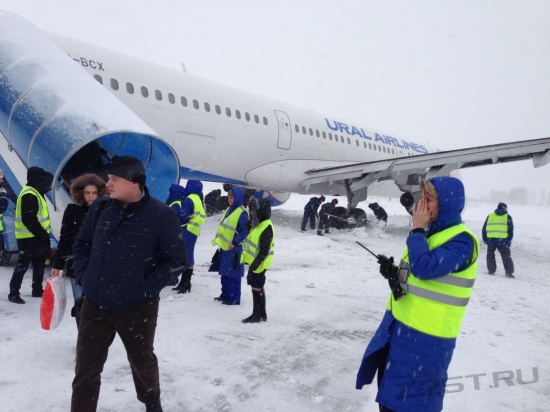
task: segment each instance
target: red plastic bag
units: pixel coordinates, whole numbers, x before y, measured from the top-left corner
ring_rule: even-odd
[[[61,276],[52,276],[47,279],[47,283],[42,298],[40,310],[40,319],[42,328],[46,330],[52,330],[58,327],[63,318],[66,306],[66,292],[65,283]]]

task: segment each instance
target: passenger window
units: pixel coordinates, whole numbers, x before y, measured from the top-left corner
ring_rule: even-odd
[[[299,132],[299,126],[297,125],[295,125],[295,131],[298,132]]]
[[[149,94],[148,93],[148,89],[146,87],[142,86],[141,88],[141,92],[142,96],[147,98]]]
[[[303,125],[302,127],[302,130],[303,134],[306,134],[306,129]]]
[[[351,141],[349,137],[347,139],[348,145],[352,144],[351,143]]]
[[[155,90],[155,98],[159,101],[163,100],[162,99],[162,95],[161,91],[157,90]]]
[[[219,105],[216,105],[215,108],[216,113],[219,115],[221,114],[221,109]]]
[[[198,110],[200,106],[198,101],[195,98],[193,101],[193,107]]]
[[[371,149],[372,149],[371,143],[368,144],[370,150]]]
[[[229,108],[225,108],[225,110],[227,117],[231,117],[231,110]]]
[[[320,137],[320,133],[317,129],[316,131],[316,136],[319,137]]]
[[[101,84],[103,84],[102,81],[102,77],[99,75],[95,74],[93,77]]]
[[[329,140],[332,140],[332,135],[333,134],[329,133]]]
[[[356,146],[359,147],[359,142],[360,141],[356,140]]]
[[[255,123],[259,123],[259,119],[258,115],[254,115],[254,119]]]
[[[181,100],[181,102],[182,106],[187,107],[187,103],[188,105],[186,97],[184,97],[182,96],[180,100]]]
[[[323,139],[326,139],[326,134],[324,130],[322,133]]]
[[[210,104],[206,102],[205,101],[204,106],[206,112],[210,112]]]
[[[237,119],[241,119],[241,114],[239,110],[236,110],[235,113]]]
[[[365,141],[364,143],[364,147],[366,150],[367,146],[367,144]]]
[[[339,142],[339,138],[338,135],[335,135],[335,142]]]
[[[245,117],[246,121],[250,121],[251,117],[250,119],[250,116],[248,112],[245,112]]]
[[[126,89],[129,94],[134,94],[134,88],[133,84],[130,83],[126,83]]]
[[[263,117],[263,121],[264,125],[268,126],[266,125],[268,125],[268,121],[266,117]]]
[[[392,154],[395,154],[393,147],[392,149]]]
[[[312,128],[309,128],[309,133],[312,137],[313,136],[313,132]]]
[[[175,102],[175,98],[173,94],[171,93],[169,93],[168,96],[169,102],[172,104],[176,103]]]
[[[119,89],[119,85],[117,80],[115,79],[111,79],[110,82],[111,88],[116,91],[117,90]]]

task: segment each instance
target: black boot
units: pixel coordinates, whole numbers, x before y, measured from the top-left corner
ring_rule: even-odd
[[[161,404],[160,398],[159,398],[152,404],[146,404],[146,412],[163,412],[163,410]]]
[[[265,322],[266,320],[267,322],[266,304],[266,300],[265,289],[262,289],[261,296],[261,303],[260,310],[261,308],[260,315],[260,320]]]
[[[193,274],[193,269],[187,269],[183,272],[181,280],[180,285],[178,285],[178,294],[184,294],[191,291],[191,278]]]
[[[242,323],[259,323],[261,320],[261,306],[262,296],[261,298],[262,292],[258,291],[252,290],[253,298],[253,311],[252,315],[247,318],[242,320]]]
[[[324,235],[322,233],[321,230],[318,230],[317,233],[317,235],[322,236]]]
[[[177,281],[177,277],[175,281],[176,284],[174,288],[172,288],[172,290],[179,291],[183,283],[183,278],[184,280],[183,273],[180,281],[178,285]]]

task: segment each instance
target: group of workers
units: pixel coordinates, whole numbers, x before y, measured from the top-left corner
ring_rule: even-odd
[[[59,276],[64,268],[73,288],[78,328],[77,354],[71,411],[95,411],[100,389],[100,375],[115,334],[119,335],[126,348],[138,397],[149,412],[161,412],[158,364],[153,348],[160,290],[181,278],[176,287],[177,293],[190,293],[194,264],[194,249],[206,217],[200,181],[189,180],[186,187],[171,185],[167,205],[148,195],[144,165],[132,156],[114,157],[107,167],[108,182],[93,174],[82,175],[71,183],[71,195],[75,203],[66,209],[52,275]],[[459,179],[444,176],[430,179],[421,183],[422,198],[412,209],[413,228],[406,241],[406,248],[398,264],[392,259],[378,254],[381,275],[387,280],[391,290],[386,313],[366,350],[357,377],[357,390],[371,383],[377,374],[378,392],[376,399],[382,411],[442,411],[447,372],[476,276],[480,246],[476,236],[462,221],[461,214],[465,204],[464,187]],[[225,305],[240,305],[241,285],[245,264],[249,265],[247,280],[253,295],[253,312],[243,323],[266,322],[265,275],[274,256],[274,231],[269,200],[251,197],[246,208],[244,204],[244,190],[235,186],[227,188],[228,207],[223,213],[212,245],[217,246],[210,269],[221,274],[221,294],[214,299]],[[16,237],[20,253],[10,284],[9,301],[23,304],[19,291],[25,270],[33,263],[32,296],[41,297],[45,257],[49,247],[50,220],[44,194],[51,188],[53,175],[37,167],[30,167],[27,174],[28,181],[17,199],[15,222]],[[504,203],[499,203],[497,210],[489,215],[483,227],[483,240],[488,245],[487,272],[494,275],[496,268],[494,253],[497,248],[502,255],[507,276],[513,277],[513,264],[510,256],[513,222]],[[312,197],[305,208],[302,231],[309,220],[313,230],[318,208],[326,198]],[[320,210],[328,219],[337,203],[335,199]],[[323,217],[318,233],[329,228]],[[0,208],[5,196],[0,189]],[[387,222],[385,210],[379,217]],[[377,204],[371,204],[373,210],[381,210]]]
[[[86,174],[71,181],[70,191],[74,204],[68,206],[64,212],[58,250],[53,262],[52,276],[59,276],[64,272],[71,281],[75,303],[72,312],[78,327],[76,364],[71,404],[71,411],[96,411],[100,389],[100,378],[109,348],[116,334],[120,336],[127,352],[138,399],[144,403],[148,412],[161,412],[158,364],[153,348],[158,312],[160,291],[166,286],[176,284],[177,293],[190,293],[194,264],[194,248],[206,218],[200,181],[188,180],[186,187],[171,185],[167,205],[150,196],[146,183],[145,167],[137,158],[130,156],[113,157],[106,169],[107,183],[96,174]],[[242,323],[258,323],[267,321],[265,290],[266,273],[274,256],[274,229],[271,219],[271,206],[268,200],[249,196],[248,209],[243,206],[244,191],[237,187],[228,187],[228,208],[223,214],[212,244],[218,248],[210,269],[221,274],[221,295],[215,299],[226,305],[240,305],[241,285],[245,264],[249,266],[247,282],[251,287],[253,298],[253,312]],[[26,304],[20,295],[21,282],[29,264],[33,264],[32,297],[43,296],[43,278],[46,260],[50,251],[50,219],[45,195],[51,188],[54,175],[38,167],[30,167],[27,173],[27,182],[16,199],[15,228],[19,257],[10,283],[9,302]],[[0,190],[0,224],[8,203],[4,190]]]

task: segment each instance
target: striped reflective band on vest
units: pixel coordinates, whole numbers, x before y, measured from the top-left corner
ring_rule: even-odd
[[[200,230],[206,219],[205,210],[204,212],[204,207],[200,198],[197,194],[192,194],[187,197],[193,202],[194,211],[188,223],[181,226],[187,226],[187,230],[192,233],[196,236],[200,236]]]
[[[247,237],[243,243],[243,247],[242,262],[246,264],[251,265],[259,253],[259,245],[258,247],[259,240],[262,234],[267,227],[271,227],[273,234],[273,238],[270,244],[270,250],[267,256],[254,272],[255,273],[260,273],[268,269],[271,265],[274,253],[274,226],[270,220],[265,220],[251,230]]]
[[[3,214],[0,214],[0,231],[3,231]]]
[[[487,238],[500,238],[504,239],[508,237],[508,214],[498,215],[493,211],[488,217],[486,228]]]
[[[229,250],[229,244],[232,243],[237,227],[238,222],[240,217],[243,212],[247,213],[247,212],[244,206],[240,206],[232,212],[227,219],[227,222],[224,222],[228,209],[225,211],[219,224],[215,238],[212,242],[214,246],[218,245],[221,249],[225,251]]]
[[[15,235],[17,239],[33,238],[34,236],[23,223],[22,218],[22,209],[21,211],[22,198],[24,195],[31,194],[37,198],[39,208],[37,214],[37,218],[41,225],[48,233],[52,232],[50,225],[50,221],[49,214],[45,198],[31,186],[25,186],[20,193],[16,204],[15,225]]]
[[[430,251],[442,246],[460,234],[465,233],[471,237],[474,243],[474,248],[467,267],[459,272],[454,272],[439,278],[423,280],[416,277],[410,272],[406,283],[401,284],[406,293],[404,297],[397,301],[391,295],[388,304],[388,309],[392,311],[394,317],[406,325],[429,335],[445,338],[454,338],[458,336],[462,320],[474,286],[477,269],[477,259],[479,255],[479,243],[475,235],[465,225],[460,224],[433,235],[427,239]],[[403,255],[402,259],[408,263],[408,248]]]

